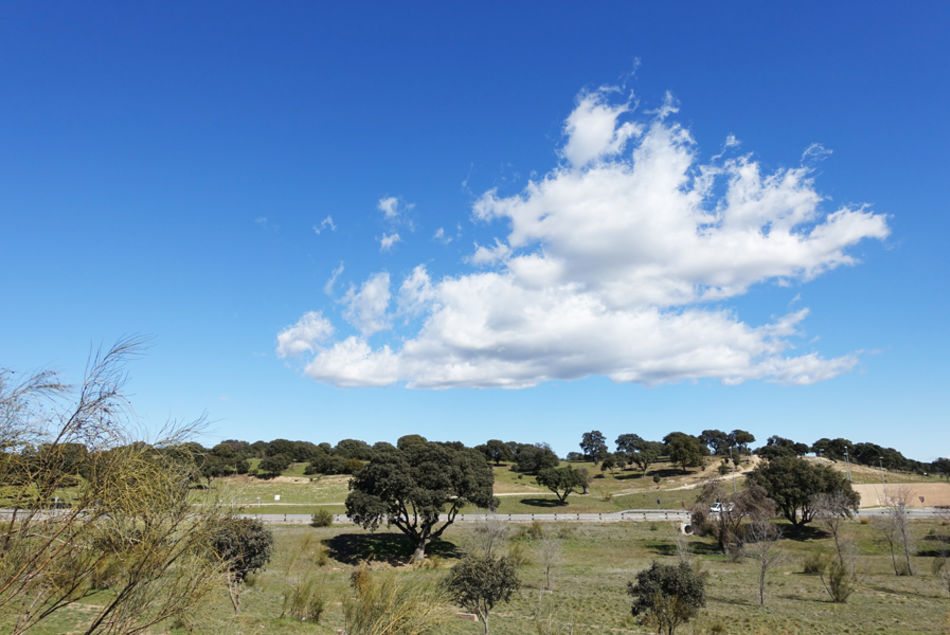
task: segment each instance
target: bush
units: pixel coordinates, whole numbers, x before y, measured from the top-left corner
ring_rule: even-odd
[[[844,603],[855,590],[855,575],[848,565],[838,560],[832,560],[827,567],[826,574],[822,573],[822,582],[833,601],[837,603]]]
[[[293,585],[290,589],[283,594],[283,609],[281,617],[288,615],[298,620],[318,623],[325,609],[325,599],[322,594],[320,586],[315,578],[310,577]]]
[[[804,560],[802,573],[810,575],[821,575],[829,563],[829,557],[824,552],[817,552],[808,555]]]
[[[311,515],[311,527],[328,527],[333,524],[334,516],[329,510],[321,509]]]
[[[528,527],[527,532],[528,537],[535,539],[540,539],[544,536],[543,528],[542,524],[537,520],[533,520],[530,526]]]
[[[488,619],[491,611],[497,603],[508,602],[513,592],[521,586],[516,571],[516,567],[509,557],[496,558],[490,555],[483,556],[467,556],[452,568],[447,583],[449,590],[456,602],[468,610],[477,614],[485,624],[485,632],[488,632]]]
[[[516,568],[522,568],[532,564],[532,559],[530,551],[526,548],[524,544],[519,542],[514,542],[509,545],[507,556],[509,560],[513,563]]]
[[[392,574],[372,574],[364,562],[354,573],[351,579],[356,595],[343,601],[343,609],[349,632],[364,635],[394,635],[404,633],[442,632],[438,628],[446,621],[449,614],[444,587],[429,577],[421,577],[411,574],[401,574],[398,578]]]
[[[254,519],[233,517],[224,519],[215,529],[211,538],[211,544],[215,554],[224,562],[236,582],[243,582],[247,575],[263,567],[270,559],[273,547],[273,536],[270,530],[266,529],[261,521]]]
[[[637,575],[637,584],[629,582],[627,593],[634,597],[631,614],[640,618],[642,623],[654,626],[660,631],[672,634],[677,626],[694,617],[700,608],[705,606],[705,576],[693,570],[688,563],[682,562],[677,565],[662,565],[654,562],[649,569],[642,570]]]

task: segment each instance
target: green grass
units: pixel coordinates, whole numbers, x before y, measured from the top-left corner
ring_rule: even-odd
[[[707,607],[681,633],[774,633],[939,633],[948,630],[948,598],[930,573],[929,557],[916,557],[917,577],[894,577],[886,549],[875,536],[873,526],[852,522],[844,530],[858,548],[858,589],[845,605],[830,603],[818,577],[800,574],[803,559],[812,552],[833,549],[829,537],[805,540],[784,539],[779,543],[786,559],[770,574],[765,607],[757,604],[757,565],[750,559],[732,562],[717,553],[710,538],[688,537],[687,542],[693,558],[707,574]],[[452,526],[434,549],[433,567],[416,570],[398,563],[408,557],[409,549],[399,535],[382,531],[374,535],[352,527],[272,527],[276,541],[274,558],[242,595],[242,615],[234,616],[223,588],[189,623],[195,632],[331,633],[344,626],[341,601],[350,594],[349,577],[358,559],[369,557],[376,571],[393,571],[401,578],[443,578],[455,560],[472,541],[473,526]],[[554,590],[544,590],[544,572],[537,555],[538,541],[523,536],[513,527],[504,546],[526,552],[532,561],[518,571],[524,585],[509,604],[496,607],[491,618],[492,632],[501,634],[591,632],[648,633],[629,613],[630,601],[625,584],[652,561],[675,562],[674,523],[657,522],[593,525],[543,524],[544,534],[560,540],[563,561],[553,568]],[[327,601],[327,609],[319,625],[311,625],[280,618],[283,592],[308,576],[317,577]],[[937,522],[923,521],[912,524],[922,550],[942,541],[927,540],[928,533],[950,537],[950,528]],[[55,633],[78,629],[82,611],[66,612],[38,632]],[[453,618],[439,633],[480,634],[481,626]]]
[[[275,503],[275,496],[280,495],[280,503],[288,503],[296,505],[314,505],[324,503],[342,504],[346,497],[348,490],[349,476],[342,475],[334,476],[316,476],[303,483],[289,483],[258,479],[254,477],[246,476],[213,479],[209,489],[193,490],[192,494],[194,502],[205,502],[215,499],[225,506],[257,506],[259,497],[261,504]]]

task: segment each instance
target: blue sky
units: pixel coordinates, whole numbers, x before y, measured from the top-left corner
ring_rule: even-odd
[[[762,442],[772,433],[810,443],[825,435],[872,441],[924,460],[948,454],[947,219],[949,8],[943,3],[770,6],[754,3],[603,3],[356,4],[148,3],[21,3],[0,6],[0,286],[0,365],[24,371],[54,367],[76,382],[90,347],[133,333],[151,336],[148,352],[128,368],[137,422],[146,429],[207,414],[206,445],[224,439],[392,440],[409,433],[476,444],[490,438],[549,442],[561,455],[576,448],[584,430],[658,438],[673,430],[748,429]]]

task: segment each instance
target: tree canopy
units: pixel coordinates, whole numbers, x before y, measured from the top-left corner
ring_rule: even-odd
[[[485,633],[489,633],[488,617],[491,610],[498,603],[508,601],[513,593],[520,585],[514,564],[508,557],[495,558],[490,554],[483,555],[469,555],[452,568],[447,582],[451,594],[460,605],[473,612],[478,614],[482,621]]]
[[[679,465],[684,472],[690,467],[698,467],[703,465],[703,457],[709,453],[707,448],[697,437],[680,432],[673,432],[664,437],[664,443],[671,462]]]
[[[785,517],[796,527],[800,527],[812,521],[816,511],[815,504],[818,494],[832,495],[841,492],[844,500],[853,508],[857,508],[860,498],[853,489],[845,476],[827,464],[812,463],[802,458],[793,456],[778,456],[759,466],[749,474],[749,481],[763,487]]]
[[[515,471],[530,474],[536,475],[543,469],[549,467],[557,467],[560,462],[557,456],[550,448],[547,444],[541,443],[536,444],[515,444],[514,455],[515,466],[514,467]]]
[[[454,520],[460,508],[469,503],[485,508],[494,507],[495,501],[492,495],[493,473],[484,456],[473,449],[456,449],[439,443],[423,441],[375,452],[371,461],[356,474],[350,483],[351,491],[346,500],[346,514],[356,523],[372,531],[384,523],[394,526],[410,538],[415,547],[414,561],[425,558],[425,548],[430,541],[439,537]],[[446,513],[441,526],[439,513]]]
[[[264,567],[270,559],[273,547],[273,536],[260,520],[247,518],[231,517],[223,519],[211,532],[211,546],[214,553],[226,566],[229,595],[236,614],[239,610],[240,589],[248,575]]]
[[[700,608],[705,606],[705,577],[701,574],[697,574],[685,561],[675,565],[664,565],[653,562],[650,568],[638,572],[636,584],[628,582],[628,594],[633,596],[632,615],[640,617],[642,622],[655,625],[658,631],[672,635],[676,627],[694,617]]]
[[[581,442],[579,444],[587,460],[593,461],[595,465],[609,452],[606,443],[606,438],[599,430],[593,430],[588,432],[583,433]]]
[[[547,488],[556,494],[559,503],[565,504],[567,497],[570,493],[583,490],[588,484],[588,475],[582,470],[568,466],[561,468],[546,468],[540,471],[536,479],[539,485]]]

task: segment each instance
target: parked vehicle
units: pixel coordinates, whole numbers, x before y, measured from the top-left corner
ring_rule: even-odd
[[[724,505],[718,501],[710,507],[710,512],[715,514],[721,513],[724,509],[728,512],[732,512],[734,508],[734,503],[728,503]]]

